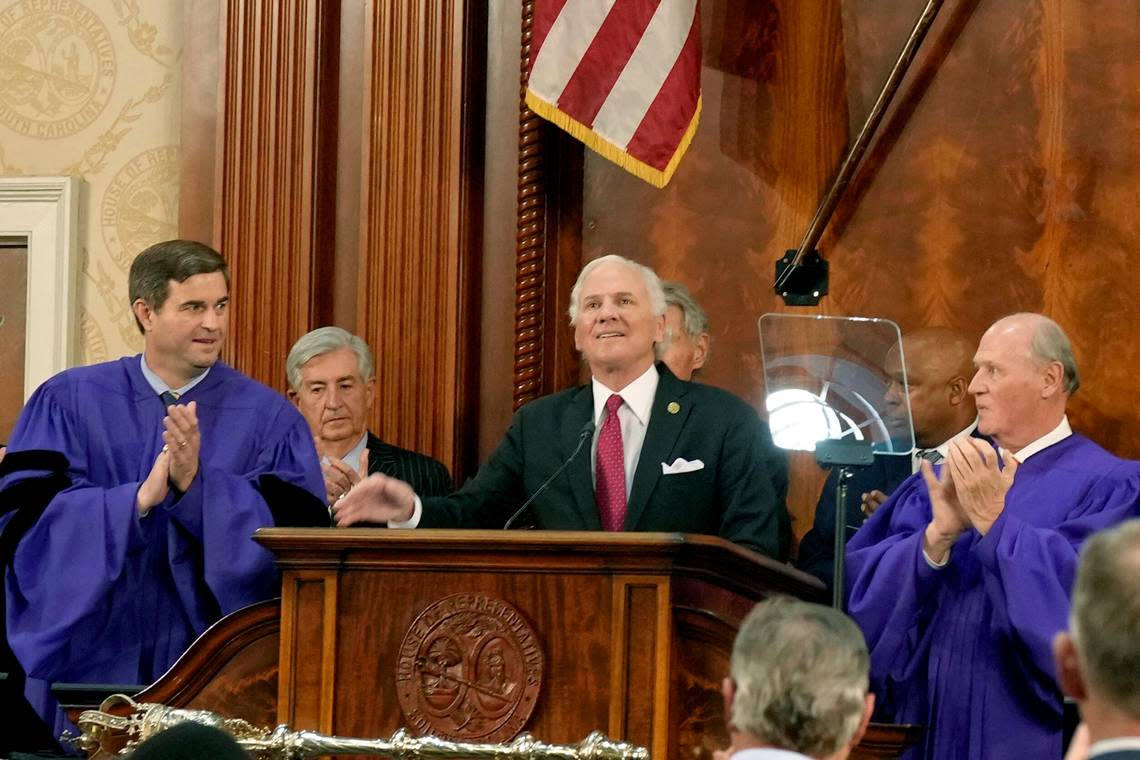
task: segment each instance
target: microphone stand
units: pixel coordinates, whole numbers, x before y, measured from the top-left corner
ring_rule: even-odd
[[[847,536],[846,508],[848,488],[848,481],[854,476],[854,470],[870,465],[873,461],[873,452],[871,443],[867,441],[824,440],[816,443],[815,452],[817,462],[822,466],[837,467],[837,477],[834,528],[833,561],[833,584],[832,607],[843,612],[845,584],[845,551]]]

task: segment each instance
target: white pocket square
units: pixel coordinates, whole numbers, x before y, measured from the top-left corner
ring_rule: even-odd
[[[663,462],[661,465],[663,475],[669,475],[686,473],[696,471],[704,468],[704,463],[700,460],[689,461],[683,458],[678,458],[671,464],[667,464]]]

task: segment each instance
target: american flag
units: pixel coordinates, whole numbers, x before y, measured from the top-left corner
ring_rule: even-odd
[[[561,127],[596,152],[659,188],[669,182],[697,127],[701,105],[700,89],[701,43],[697,0],[535,0],[531,65],[525,102],[534,112]]]

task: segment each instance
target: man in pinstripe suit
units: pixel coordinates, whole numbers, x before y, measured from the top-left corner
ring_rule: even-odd
[[[442,463],[430,457],[386,443],[366,429],[366,420],[371,407],[374,391],[373,356],[367,344],[360,338],[338,327],[317,328],[301,337],[291,349],[285,366],[290,387],[288,395],[308,422],[321,458],[329,506],[366,475],[380,473],[406,481],[425,496],[441,496],[450,493],[452,486],[450,474]]]

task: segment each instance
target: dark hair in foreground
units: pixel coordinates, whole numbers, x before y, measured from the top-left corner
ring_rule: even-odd
[[[250,757],[233,738],[219,729],[191,722],[184,722],[162,731],[141,744],[127,756],[132,760],[246,760]]]
[[[835,609],[786,597],[774,597],[759,603],[745,619],[734,643],[731,661],[731,674],[735,689],[730,720],[735,729],[774,745],[814,757],[831,755],[844,746],[856,734],[862,718],[869,685],[869,655],[862,633],[851,619]]]
[[[129,300],[132,305],[140,298],[155,310],[160,310],[169,296],[169,284],[171,280],[181,283],[195,275],[219,272],[223,274],[228,289],[230,282],[228,267],[223,257],[211,247],[199,242],[184,240],[172,240],[154,244],[143,251],[132,261],[128,281]],[[142,333],[143,328],[136,315],[136,323]]]

